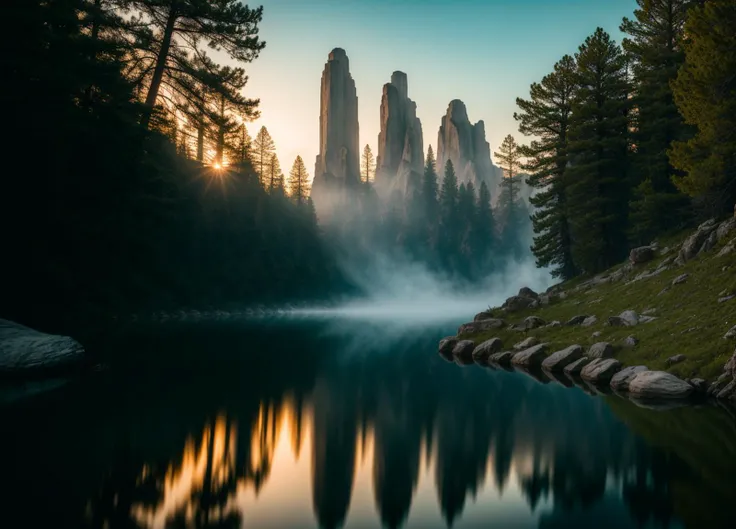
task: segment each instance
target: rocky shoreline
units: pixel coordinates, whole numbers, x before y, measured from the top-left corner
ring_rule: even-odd
[[[616,269],[579,283],[555,285],[540,295],[526,287],[507,299],[501,307],[477,313],[473,321],[460,325],[456,336],[449,336],[439,341],[439,354],[445,359],[461,365],[476,364],[490,368],[521,371],[542,382],[556,382],[568,387],[577,386],[592,394],[617,394],[640,403],[663,402],[668,406],[712,399],[736,405],[736,350],[726,361],[721,374],[711,381],[699,377],[692,371],[692,378],[680,377],[667,371],[671,366],[678,367],[689,358],[686,354],[674,354],[657,360],[666,370],[649,369],[638,357],[639,339],[631,333],[624,338],[627,328],[650,324],[665,327],[661,335],[676,336],[667,321],[660,320],[660,313],[654,307],[638,313],[631,309],[600,318],[600,309],[606,305],[604,297],[586,302],[598,306],[598,315],[582,313],[565,319],[547,321],[543,316],[555,313],[550,306],[567,299],[568,305],[577,306],[584,301],[570,301],[569,297],[581,297],[606,285],[618,284],[618,289],[639,285],[654,278],[667,283],[660,295],[696,279],[716,289],[716,282],[703,271],[686,267],[687,272],[678,269],[697,259],[715,264],[725,274],[736,244],[736,238],[731,238],[736,226],[736,217],[719,223],[712,219],[702,224],[679,245],[671,248],[660,248],[657,244],[631,249],[628,263]],[[719,307],[736,297],[723,290],[713,304]],[[590,344],[570,343],[579,340],[585,327],[590,327]],[[736,325],[721,336],[727,342],[736,337]],[[629,366],[618,358],[619,352],[628,350]],[[604,340],[603,333],[619,337],[615,344]],[[649,265],[659,256],[661,258],[654,268]],[[701,317],[713,319],[713,313],[704,313]],[[517,341],[514,337],[517,333],[524,338]],[[697,272],[702,277],[690,277]],[[526,315],[533,311],[541,314]]]

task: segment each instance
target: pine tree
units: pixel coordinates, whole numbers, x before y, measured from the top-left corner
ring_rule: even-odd
[[[444,261],[445,267],[451,269],[456,261],[456,257],[459,251],[458,235],[459,231],[458,206],[458,199],[459,191],[457,179],[452,162],[448,159],[446,163],[439,200],[440,216],[438,239],[437,245],[439,250],[440,258]]]
[[[289,195],[300,205],[309,195],[311,185],[309,181],[309,176],[301,156],[297,156],[292,167],[288,184],[289,190]]]
[[[431,144],[428,148],[422,182],[422,197],[424,204],[424,208],[427,219],[430,226],[436,226],[439,221],[438,180],[436,169],[436,162]]]
[[[275,150],[275,145],[266,127],[262,126],[252,144],[252,162],[255,170],[258,175],[262,185],[267,188],[270,172],[270,163]]]
[[[685,28],[686,39],[684,43],[685,61],[672,85],[673,93],[677,106],[687,123],[695,126],[697,131],[691,140],[674,142],[669,153],[671,164],[686,174],[675,178],[675,182],[679,189],[691,196],[703,196],[707,201],[710,214],[718,214],[732,207],[736,198],[736,85],[736,4],[731,0],[709,0],[702,6],[694,8],[690,13]]]
[[[635,109],[631,114],[635,153],[632,157],[632,174],[638,186],[631,205],[631,236],[636,244],[647,243],[658,233],[681,225],[686,217],[687,198],[673,185],[672,176],[682,177],[685,173],[675,170],[670,164],[666,152],[672,142],[687,139],[691,134],[676,107],[670,86],[684,60],[684,27],[688,11],[700,0],[637,0],[639,7],[634,14],[634,21],[625,17],[619,29],[630,36],[621,42],[631,64],[634,86],[632,102]]]
[[[503,177],[497,207],[499,211],[497,217],[500,221],[501,236],[499,241],[501,249],[517,258],[521,257],[523,249],[520,243],[522,235],[521,230],[525,215],[520,203],[519,194],[521,182],[519,173],[523,156],[519,146],[511,135],[507,135],[504,139],[498,152],[493,153],[503,172]]]
[[[369,145],[367,143],[364,148],[362,156],[361,171],[361,179],[366,183],[373,181],[375,177],[375,158]]]
[[[202,56],[198,46],[200,42],[207,42],[211,48],[224,51],[231,59],[241,62],[250,62],[256,58],[265,45],[258,37],[258,26],[262,18],[263,7],[252,9],[237,0],[219,0],[215,2],[205,2],[198,0],[126,0],[125,5],[139,13],[128,24],[128,28],[134,28],[135,44],[142,48],[138,56],[142,60],[152,56],[153,60],[142,69],[151,72],[145,99],[145,108],[141,122],[147,128],[154,108],[158,101],[161,86],[166,78],[175,78],[177,73],[188,68],[187,58],[189,54]]]
[[[283,193],[284,187],[284,176],[282,173],[279,161],[275,153],[271,157],[268,168],[268,189],[269,193],[279,192]]]
[[[245,164],[251,161],[252,139],[249,134],[245,123],[242,122],[237,132],[237,139],[230,154],[230,157],[234,163],[241,167],[245,166]]]
[[[576,85],[575,77],[576,67],[574,59],[566,54],[554,67],[554,71],[544,77],[540,83],[532,83],[529,100],[517,98],[516,102],[522,112],[514,114],[514,118],[520,122],[519,129],[523,134],[538,137],[530,145],[521,147],[520,152],[528,159],[522,168],[530,173],[526,183],[539,191],[530,198],[530,203],[536,208],[531,218],[535,235],[532,249],[538,267],[554,266],[551,272],[553,276],[567,280],[577,273],[572,256],[569,213],[567,206],[567,183],[563,177],[568,161],[568,137],[572,100]]]
[[[605,269],[625,258],[627,251],[627,230],[628,204],[631,186],[627,176],[628,126],[627,111],[629,107],[625,57],[620,49],[603,29],[599,28],[580,47],[576,57],[577,70],[576,79],[577,87],[573,101],[568,144],[569,164],[564,176],[569,186],[568,200],[573,244],[572,251],[574,262],[583,272],[592,273]]]
[[[494,243],[495,230],[493,213],[491,206],[491,197],[489,189],[485,182],[482,182],[480,187],[475,209],[475,215],[471,227],[470,242],[473,259],[480,272],[487,272],[490,262],[490,253]]]

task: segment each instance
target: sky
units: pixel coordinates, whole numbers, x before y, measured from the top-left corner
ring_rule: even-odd
[[[471,122],[484,120],[492,153],[508,133],[524,142],[513,116],[516,97],[528,97],[530,83],[541,80],[564,54],[575,54],[579,45],[600,25],[620,43],[622,36],[618,28],[623,17],[631,17],[636,6],[634,0],[262,0],[258,2],[247,1],[250,6],[263,5],[264,13],[258,34],[267,44],[258,59],[245,67],[250,80],[244,91],[248,97],[260,98],[261,117],[247,127],[253,137],[264,124],[273,138],[282,168],[287,175],[296,156],[301,155],[311,177],[319,145],[320,80],[329,52],[337,46],[345,49],[350,61],[350,70],[357,87],[361,147],[368,143],[376,154],[382,86],[389,81],[393,71],[400,70],[408,74],[409,97],[417,103],[417,113],[422,123],[425,153],[429,143],[435,148],[440,121],[452,99],[465,101]]]

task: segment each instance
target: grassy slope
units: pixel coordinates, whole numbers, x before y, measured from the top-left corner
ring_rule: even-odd
[[[524,332],[506,329],[462,336],[478,343],[495,336],[503,341],[504,349],[511,349],[513,345],[528,336],[534,336],[550,344],[550,353],[573,344],[579,344],[585,348],[599,341],[609,342],[616,348],[615,357],[627,365],[645,364],[651,369],[666,370],[682,378],[698,376],[711,381],[722,372],[723,366],[734,350],[734,342],[726,340],[722,337],[736,322],[736,298],[723,303],[718,303],[719,294],[726,289],[731,294],[736,294],[736,252],[720,257],[715,257],[721,247],[733,237],[729,236],[711,251],[699,256],[680,267],[675,266],[657,276],[627,284],[628,279],[615,283],[606,283],[581,292],[572,292],[573,287],[583,281],[579,279],[560,285],[568,297],[546,307],[526,310],[500,316],[508,323],[521,323],[526,316],[535,315],[547,321],[559,320],[564,323],[575,315],[596,315],[599,322],[589,327],[570,327],[540,328]],[[612,327],[607,325],[607,318],[628,309],[634,310],[639,314],[648,309],[655,309],[656,321],[632,327]],[[669,245],[672,250],[650,262],[636,267],[629,277],[633,277],[643,270],[654,270],[659,262],[676,254],[682,241],[691,231],[660,242],[661,249]],[[684,273],[691,274],[686,283],[673,286],[668,292],[658,295],[676,277]],[[687,360],[669,367],[665,366],[666,359],[678,353],[686,354]],[[624,347],[623,340],[630,335],[637,337],[641,341],[635,348]],[[594,331],[601,331],[601,336],[592,338]],[[603,276],[619,267],[614,267]]]

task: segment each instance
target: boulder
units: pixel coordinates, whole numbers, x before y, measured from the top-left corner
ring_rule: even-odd
[[[607,342],[599,342],[592,345],[587,352],[587,357],[595,359],[605,359],[613,357],[614,350],[613,346]]]
[[[569,364],[563,368],[563,372],[569,376],[579,375],[582,369],[593,360],[585,356],[584,356],[579,359]]]
[[[724,339],[731,339],[736,338],[736,326],[734,326],[724,335]]]
[[[684,283],[688,280],[689,274],[685,273],[678,276],[674,279],[673,280],[671,284],[674,286],[680,284]]]
[[[546,325],[545,320],[536,316],[530,316],[524,319],[524,327],[527,329],[534,329]]]
[[[522,287],[519,291],[518,296],[522,297],[526,297],[534,299],[538,299],[539,295],[531,289],[527,287]]]
[[[726,386],[717,393],[716,398],[723,400],[733,400],[736,396],[736,379],[732,379]]]
[[[548,348],[548,344],[542,343],[516,353],[510,360],[513,365],[529,367],[538,367],[545,357]]]
[[[559,327],[563,326],[562,325],[561,321],[555,320],[546,325],[547,328],[552,328]]]
[[[439,354],[450,354],[459,340],[456,336],[449,336],[440,340],[439,345]]]
[[[704,394],[707,392],[708,384],[704,379],[700,378],[692,378],[689,382],[693,387],[695,391],[700,394]]]
[[[722,303],[727,302],[735,298],[736,296],[734,295],[726,295],[728,296],[724,296],[717,299],[718,303]]]
[[[595,315],[591,315],[591,316],[586,317],[581,324],[581,326],[586,327],[588,327],[594,325],[598,321],[596,316]]]
[[[543,360],[541,365],[544,368],[551,371],[561,371],[568,365],[580,359],[583,355],[583,348],[579,345],[572,345],[564,349],[556,352],[555,352]]]
[[[7,320],[0,319],[0,373],[21,374],[52,370],[62,370],[79,364],[84,360],[85,352],[83,346],[71,337],[44,333]]]
[[[495,318],[492,318],[484,320],[471,322],[461,325],[458,330],[458,335],[464,334],[484,332],[487,331],[501,328],[505,325],[505,321]]]
[[[641,316],[639,319],[639,323],[641,324],[645,324],[656,320],[658,318],[651,316]]]
[[[666,365],[670,366],[683,361],[687,358],[684,354],[678,354],[667,358],[666,363]]]
[[[718,241],[721,241],[729,235],[736,227],[736,217],[732,217],[720,223],[716,231],[716,237]]]
[[[498,338],[494,337],[481,343],[473,350],[472,355],[475,361],[480,363],[487,361],[489,356],[492,354],[500,351],[502,347],[502,341]]]
[[[600,331],[596,331],[591,334],[591,337],[596,338],[600,337],[602,334],[602,332]]]
[[[453,355],[456,357],[464,358],[466,359],[472,357],[472,353],[475,347],[475,343],[471,340],[462,340],[457,342],[452,351]]]
[[[622,367],[620,362],[611,358],[597,358],[588,364],[581,370],[580,375],[584,380],[595,383],[608,383],[616,372],[617,373]]]
[[[722,373],[709,387],[707,393],[712,396],[716,396],[732,379],[729,373]]]
[[[683,263],[695,257],[701,250],[712,232],[717,229],[717,225],[715,219],[710,219],[699,226],[696,231],[687,238],[683,243],[677,257],[677,262]]]
[[[490,363],[501,365],[510,365],[511,360],[515,353],[511,351],[506,351],[502,352],[495,353],[490,355],[487,361]]]
[[[508,312],[513,312],[522,310],[531,307],[538,302],[536,299],[528,297],[516,296],[508,297],[502,306],[502,308]]]
[[[626,326],[626,324],[625,320],[624,320],[618,316],[612,316],[608,318],[608,325],[613,326]]]
[[[639,344],[639,339],[632,335],[630,335],[624,339],[624,345],[627,347],[634,347]]]
[[[655,256],[655,250],[650,246],[644,246],[635,248],[630,251],[629,261],[633,264],[641,264],[652,260]]]
[[[639,322],[639,316],[635,311],[631,310],[626,310],[619,314],[618,317],[621,318],[626,326],[636,326]]]
[[[683,398],[689,396],[693,391],[693,386],[673,375],[663,371],[644,371],[637,374],[630,380],[628,391],[634,396],[640,398]]]
[[[722,257],[731,253],[736,249],[736,239],[734,239],[729,242],[729,243],[722,247],[720,251],[718,252],[717,257]]]
[[[729,373],[732,377],[736,378],[736,350],[734,353],[724,366],[724,372]]]
[[[493,315],[491,311],[487,310],[479,313],[474,316],[473,322],[483,321],[486,320],[493,319]]]
[[[526,349],[527,349],[540,343],[536,337],[529,337],[524,340],[518,343],[513,346],[514,350],[520,351]]]
[[[571,326],[579,325],[583,323],[589,316],[585,315],[577,315],[573,317],[566,323],[566,325]]]
[[[628,391],[629,384],[635,375],[641,372],[648,370],[648,366],[631,366],[624,368],[613,376],[610,382],[610,387],[614,390],[623,392]]]

